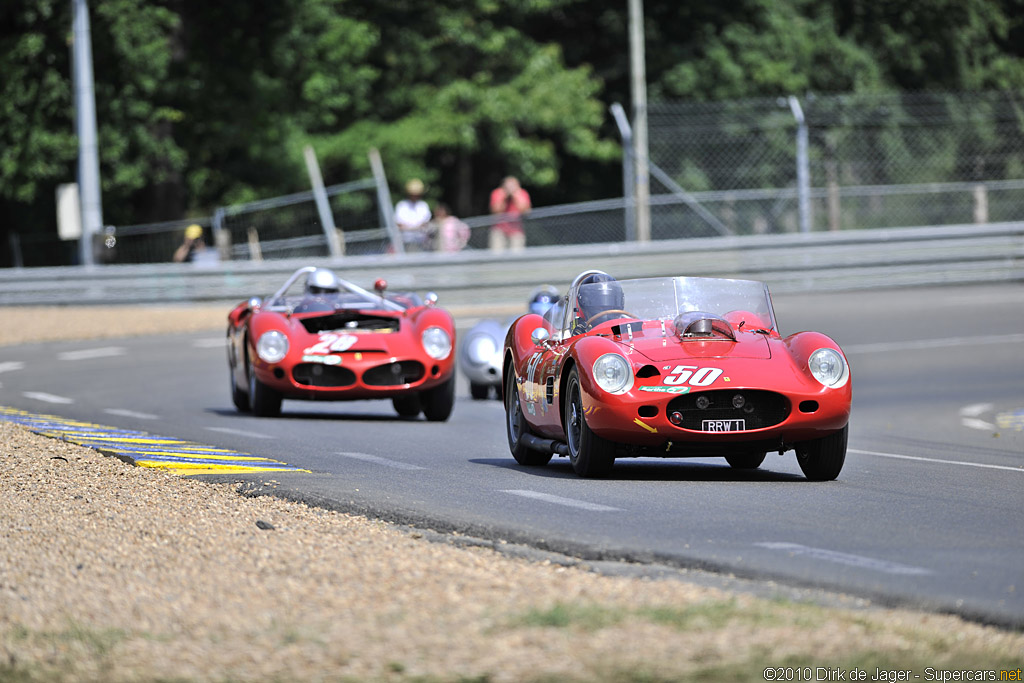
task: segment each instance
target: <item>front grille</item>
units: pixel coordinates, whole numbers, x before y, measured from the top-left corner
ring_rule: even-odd
[[[355,384],[356,378],[353,371],[343,366],[331,366],[318,363],[302,363],[295,366],[292,371],[293,378],[299,385],[318,387],[343,387]]]
[[[402,361],[376,366],[366,371],[363,375],[363,380],[365,384],[373,386],[397,386],[416,382],[424,376],[424,366],[416,361]]]
[[[668,415],[678,411],[683,417],[679,427],[702,432],[704,420],[728,420],[741,419],[745,420],[745,429],[750,430],[770,427],[780,423],[788,417],[791,409],[789,400],[783,395],[774,392],[758,390],[712,390],[692,393],[675,397],[667,406]],[[740,408],[734,407],[733,400],[738,394],[744,398],[744,405]],[[697,406],[702,397],[708,399],[708,405],[703,408]]]

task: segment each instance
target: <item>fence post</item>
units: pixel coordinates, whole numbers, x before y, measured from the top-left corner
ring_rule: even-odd
[[[315,152],[311,145],[306,145],[303,150],[305,161],[310,179],[316,204],[331,257],[337,258],[343,255],[340,245],[333,218],[325,191],[321,174]]]
[[[377,194],[380,213],[391,240],[392,247],[395,254],[405,254],[404,245],[398,231],[394,216],[394,208],[391,201],[391,196],[387,183],[384,169],[379,151],[375,148],[371,148],[368,154],[377,189]]]
[[[797,173],[799,216],[800,231],[804,233],[810,232],[810,207],[809,196],[810,192],[809,181],[808,143],[809,137],[808,129],[803,111],[798,100],[795,96],[788,96],[788,103],[798,125],[797,136]]]
[[[635,241],[636,235],[634,209],[634,168],[632,156],[632,131],[622,105],[616,102],[609,107],[618,127],[622,139],[623,191],[624,204],[625,236],[625,241]]]

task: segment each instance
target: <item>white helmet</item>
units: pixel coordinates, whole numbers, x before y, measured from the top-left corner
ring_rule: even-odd
[[[329,269],[318,268],[308,275],[305,287],[306,292],[310,294],[315,294],[338,293],[340,290],[340,282],[336,275]]]

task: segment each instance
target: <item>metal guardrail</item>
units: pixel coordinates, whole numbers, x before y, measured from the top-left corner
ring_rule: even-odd
[[[1024,280],[1024,222],[990,224],[702,238],[640,243],[619,243],[527,248],[523,252],[495,254],[477,249],[451,254],[435,253],[280,260],[269,262],[231,261],[208,267],[186,264],[111,265],[0,269],[0,305],[147,304],[178,304],[208,302],[235,302],[254,296],[269,296],[296,268],[310,264],[330,267],[357,284],[371,285],[378,276],[387,279],[392,290],[436,291],[442,305],[481,315],[519,310],[533,286],[546,282],[563,289],[582,268],[597,268],[622,278],[678,275],[726,277],[765,280],[774,292],[857,289]]]

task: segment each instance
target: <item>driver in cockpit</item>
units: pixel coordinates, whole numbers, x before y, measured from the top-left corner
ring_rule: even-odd
[[[303,300],[293,309],[295,313],[333,310],[335,295],[340,294],[341,286],[339,279],[330,269],[318,268],[308,274],[305,284]]]
[[[572,333],[577,334],[587,331],[604,322],[625,316],[624,305],[624,295],[620,284],[611,276],[602,273],[588,276],[578,286],[574,321]]]

